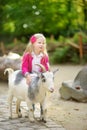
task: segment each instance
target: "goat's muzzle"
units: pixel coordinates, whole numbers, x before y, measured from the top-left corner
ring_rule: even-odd
[[[54,88],[50,88],[50,92],[53,93],[54,92]]]

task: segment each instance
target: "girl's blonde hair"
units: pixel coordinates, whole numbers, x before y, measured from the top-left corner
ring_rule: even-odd
[[[46,39],[45,36],[42,34],[41,33],[37,33],[32,36],[35,37],[36,39],[43,38],[44,41],[44,52],[42,53],[47,54],[47,49],[46,49]],[[29,42],[26,48],[24,53],[27,53],[27,52],[31,53],[33,51],[33,44],[32,44],[31,40],[29,40]],[[31,38],[30,39],[31,39]]]

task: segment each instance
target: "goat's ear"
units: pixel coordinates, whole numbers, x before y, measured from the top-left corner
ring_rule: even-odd
[[[41,74],[41,78],[44,78],[44,76],[42,72]]]
[[[37,73],[37,76],[40,78],[42,78],[43,73],[42,75],[42,73]]]
[[[41,78],[42,82],[45,82],[46,80],[44,75],[43,74],[42,72],[41,74]]]
[[[53,72],[54,76],[56,72],[60,70],[58,68],[54,70]]]

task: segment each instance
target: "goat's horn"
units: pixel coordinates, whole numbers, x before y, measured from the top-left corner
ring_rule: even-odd
[[[46,72],[46,71],[45,67],[41,64],[36,63],[35,65],[39,66],[42,70],[42,72]]]
[[[53,71],[53,75],[54,74],[59,70],[57,67],[57,69]]]

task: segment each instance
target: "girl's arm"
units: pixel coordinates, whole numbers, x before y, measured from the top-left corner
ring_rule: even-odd
[[[29,59],[28,54],[26,54],[23,56],[22,63],[22,69],[21,67],[22,71],[22,73],[25,77],[29,72],[28,65],[29,67],[29,62],[28,57]]]

